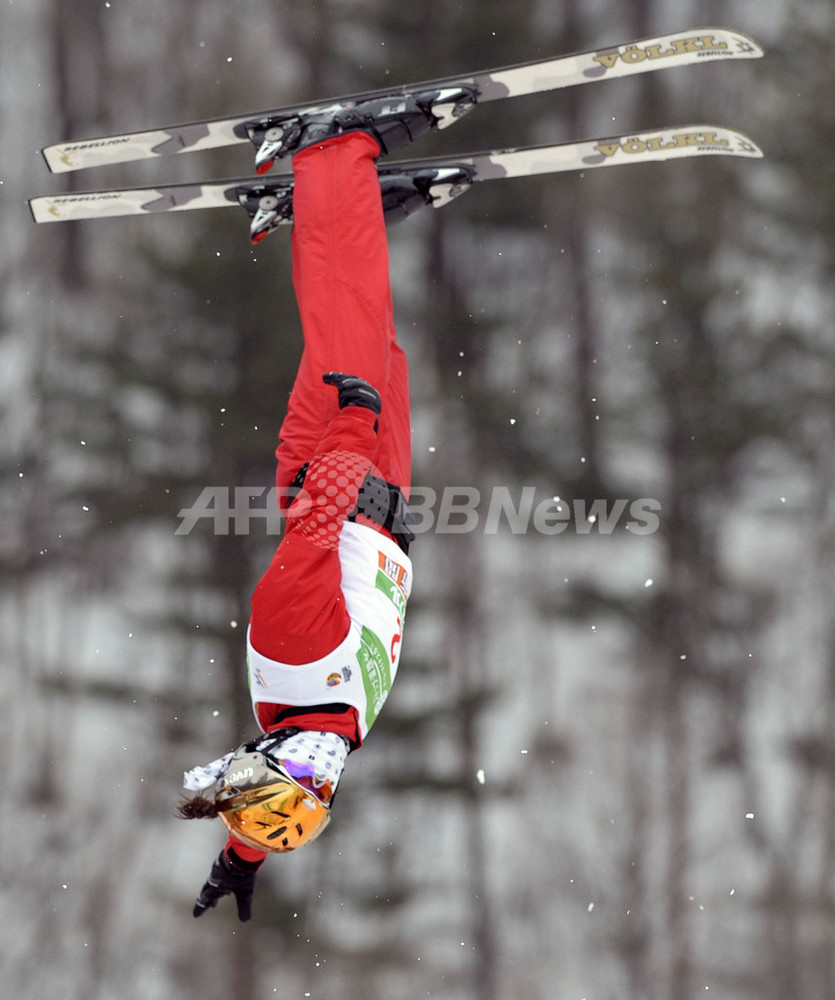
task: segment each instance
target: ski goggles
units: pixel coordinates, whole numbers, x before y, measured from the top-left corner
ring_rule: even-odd
[[[232,755],[225,773],[221,776],[215,802],[221,820],[236,838],[256,849],[272,852],[287,852],[314,841],[329,823],[333,790],[329,783],[315,783],[312,769],[292,761],[276,759],[262,749],[246,744]]]

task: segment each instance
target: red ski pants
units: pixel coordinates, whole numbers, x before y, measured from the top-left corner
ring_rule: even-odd
[[[330,370],[361,376],[378,389],[382,397],[377,456],[373,459],[377,474],[401,488],[407,497],[410,483],[411,443],[407,360],[396,340],[389,277],[387,238],[375,160],[380,148],[371,136],[357,132],[339,136],[303,150],[294,157],[293,277],[303,330],[304,349],[279,436],[277,482],[281,499],[302,465],[316,456],[322,435],[338,409],[336,389],[322,383],[322,375]]]

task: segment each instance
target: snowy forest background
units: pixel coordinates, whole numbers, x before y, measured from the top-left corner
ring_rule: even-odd
[[[760,3],[675,0],[312,0],[280,3],[263,0],[2,0],[0,55],[0,297],[0,701],[4,807],[0,813],[0,956],[4,995],[27,1000],[152,1000],[177,996],[255,1000],[523,1000],[830,1000],[835,982],[835,634],[831,609],[835,531],[833,272],[835,268],[835,8],[829,0]],[[765,60],[687,68],[484,107],[463,123],[408,150],[412,156],[624,133],[663,125],[714,122],[746,131],[765,149],[765,161],[702,159],[484,185],[440,212],[424,211],[390,233],[398,328],[413,365],[416,485],[459,503],[478,498],[475,514],[422,533],[413,549],[416,577],[400,679],[366,747],[350,760],[332,826],[316,846],[265,865],[251,925],[238,925],[230,902],[195,922],[190,907],[223,841],[221,827],[174,819],[182,770],[215,757],[253,732],[242,662],[249,596],[277,541],[263,515],[203,518],[184,534],[180,514],[212,486],[256,510],[273,478],[273,446],[300,348],[286,232],[250,249],[245,215],[237,210],[35,227],[24,199],[53,191],[250,174],[248,147],[51,178],[36,151],[47,142],[159,125],[521,61],[712,23],[746,31],[767,47]],[[551,535],[523,516],[529,499],[559,496],[572,517]],[[653,501],[657,531],[607,516],[619,501]],[[488,521],[488,501],[499,495],[507,513]]]

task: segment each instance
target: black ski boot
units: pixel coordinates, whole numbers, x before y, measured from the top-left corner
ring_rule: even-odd
[[[445,91],[436,90],[416,95],[396,95],[359,102],[352,106],[336,105],[306,114],[261,119],[246,123],[247,134],[257,149],[255,163],[259,174],[268,171],[277,159],[334,136],[353,131],[366,131],[376,139],[384,155],[403,147],[435,127],[443,127],[450,116],[458,117],[475,104],[475,94],[466,88],[451,88]]]
[[[293,183],[280,184],[274,183],[266,183],[262,186],[238,190],[238,201],[246,210],[250,218],[250,239],[252,244],[257,244],[282,224],[291,224],[293,219]]]
[[[473,171],[464,165],[435,168],[409,169],[401,173],[394,164],[380,171],[381,192],[386,224],[393,224],[404,219],[425,206],[440,208],[469,189],[473,181]]]
[[[393,164],[379,168],[382,202],[386,224],[394,224],[426,206],[439,208],[461,195],[473,185],[474,169],[466,164],[453,164],[437,167],[427,166],[419,168]],[[293,181],[285,178],[254,185],[247,185],[237,189],[238,202],[245,208],[250,219],[250,242],[256,244],[282,225],[292,224],[293,218]]]

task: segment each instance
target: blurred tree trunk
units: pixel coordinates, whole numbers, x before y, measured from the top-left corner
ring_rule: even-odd
[[[592,303],[593,272],[589,244],[592,217],[586,202],[584,186],[578,184],[566,210],[564,225],[554,228],[553,237],[567,250],[568,286],[563,312],[570,323],[574,350],[573,409],[577,418],[577,447],[583,464],[582,478],[588,485],[582,492],[592,500],[601,495],[601,460],[599,454],[599,412],[596,370],[599,347]],[[589,135],[585,123],[586,87],[570,88],[565,97],[567,135],[579,138]],[[580,49],[582,35],[581,12],[576,2],[565,4],[564,32],[571,50]]]
[[[477,777],[483,752],[481,735],[487,652],[484,641],[484,604],[480,597],[479,581],[483,578],[483,563],[475,550],[479,540],[473,532],[459,537],[446,555],[447,577],[453,601],[449,609],[447,628],[448,639],[444,646],[449,654],[449,667],[454,674],[460,707],[458,720],[461,761],[462,803],[465,819],[466,872],[463,889],[469,903],[472,945],[470,973],[472,984],[471,995],[482,1000],[500,1000],[502,994],[501,963],[502,954],[501,939],[495,917],[495,904],[489,876],[491,867],[485,810]]]
[[[101,121],[107,86],[107,48],[103,43],[103,17],[107,15],[103,4],[90,0],[67,3],[63,0],[48,0],[42,17],[49,33],[52,62],[53,121],[56,136],[67,139],[87,135],[91,122]],[[84,241],[86,231],[80,226],[62,226],[53,238],[59,243],[56,258],[60,263],[59,275],[66,294],[72,295],[88,282]],[[77,175],[69,173],[63,182],[71,189],[80,187]]]
[[[442,547],[444,614],[446,668],[453,676],[453,689],[458,692],[459,717],[456,721],[461,764],[461,804],[465,817],[466,867],[462,889],[465,904],[469,911],[471,950],[469,971],[471,995],[482,1000],[497,1000],[500,983],[500,941],[496,929],[488,874],[488,850],[476,775],[479,765],[481,696],[487,682],[484,670],[486,658],[482,640],[484,607],[479,594],[483,563],[478,554],[479,535],[473,532],[433,536],[433,545]],[[427,334],[434,339],[436,350],[436,376],[441,387],[451,385],[453,358],[463,351],[467,357],[479,354],[468,338],[468,295],[462,286],[456,262],[447,252],[444,218],[440,213],[432,219],[428,261],[428,283],[433,290],[431,314],[427,315]],[[447,436],[444,466],[451,482],[477,482],[478,475],[469,437],[454,433]],[[460,423],[450,398],[441,404],[450,414],[449,428]]]

